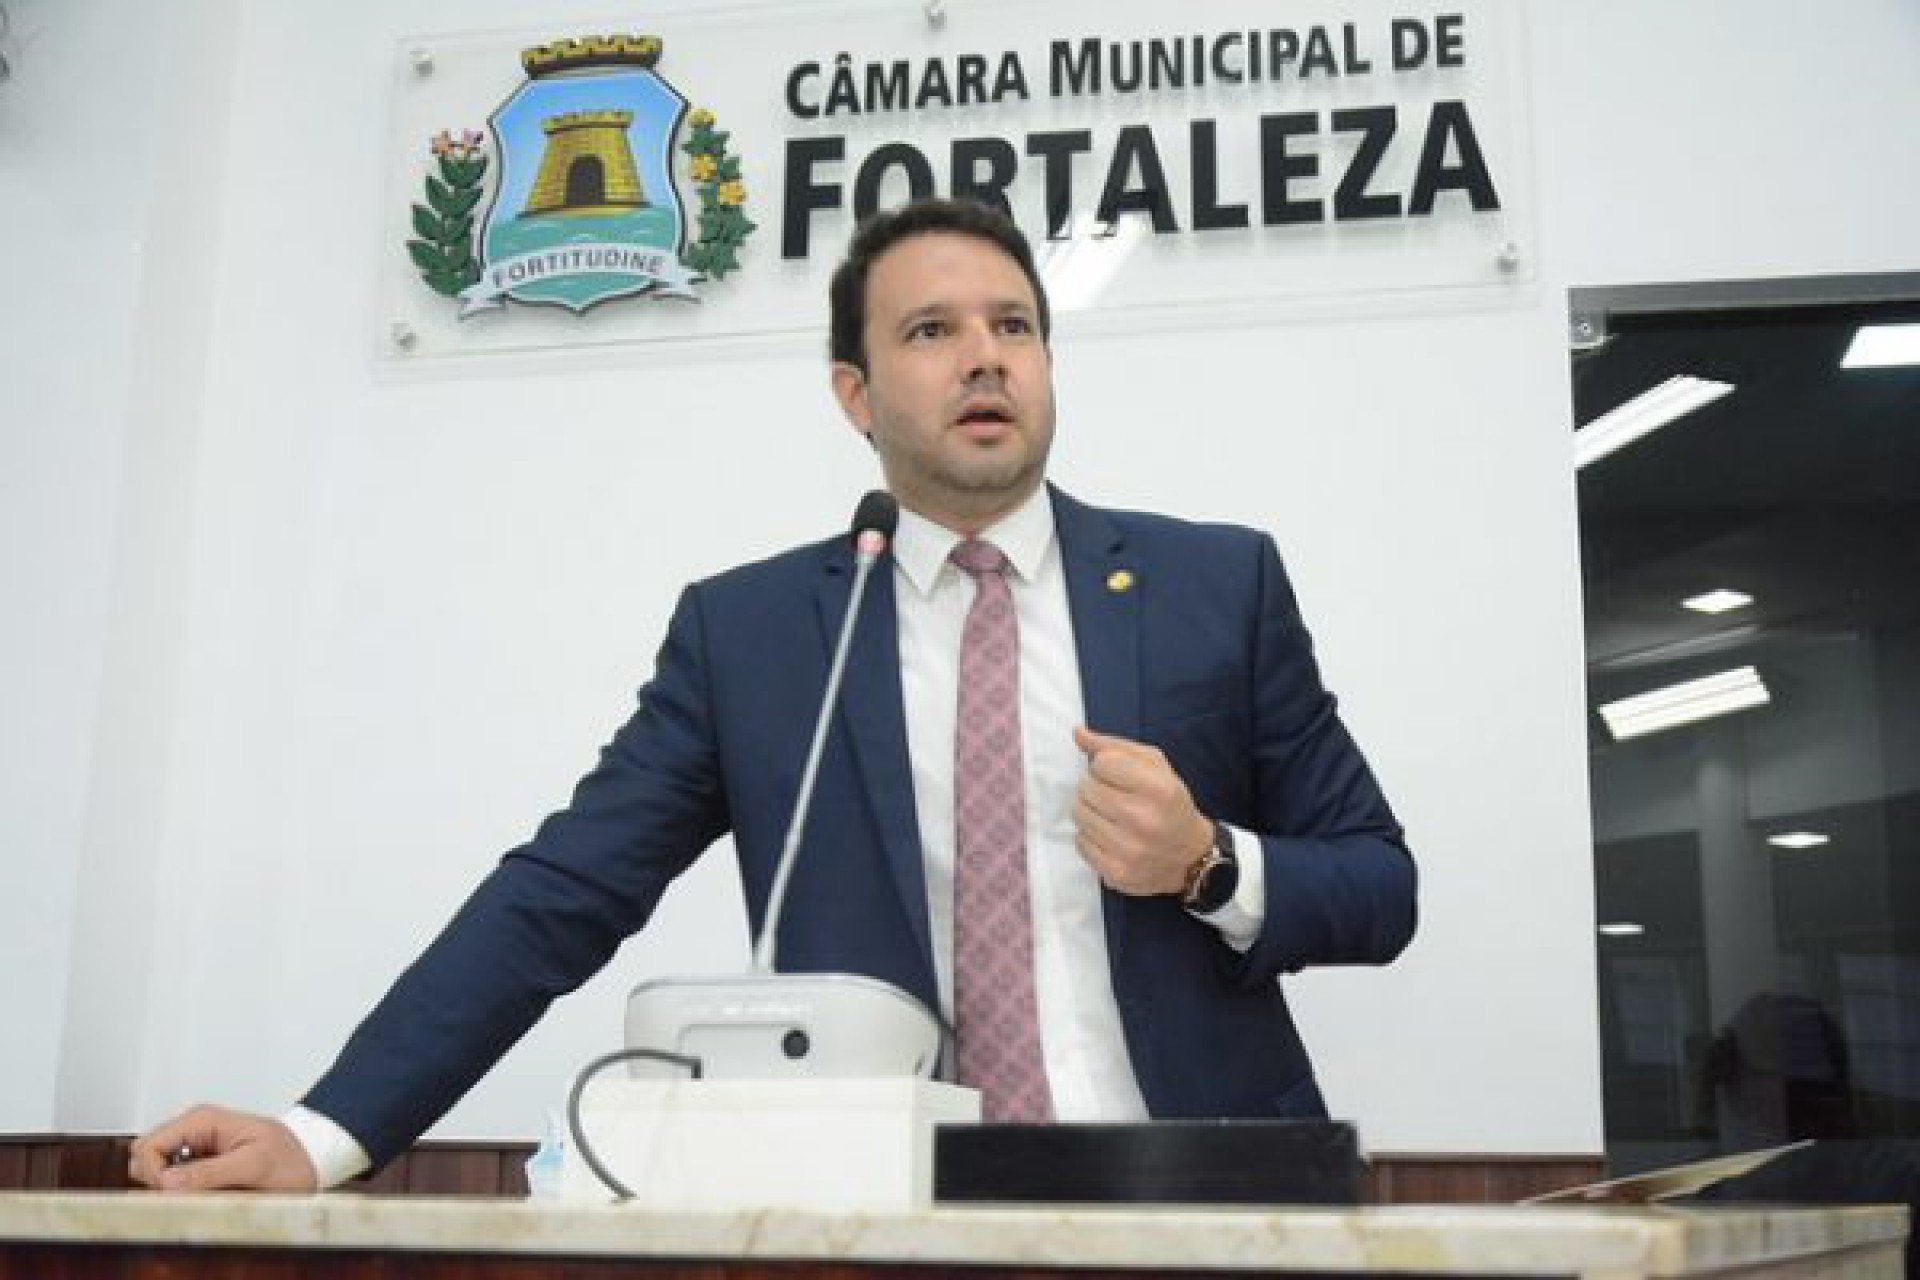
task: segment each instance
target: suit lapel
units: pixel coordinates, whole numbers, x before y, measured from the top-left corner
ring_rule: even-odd
[[[1106,733],[1137,739],[1140,731],[1139,607],[1140,591],[1139,572],[1127,558],[1123,535],[1108,516],[1074,501],[1056,489],[1052,494],[1089,728]]]
[[[920,947],[931,991],[933,968],[925,884],[900,681],[894,579],[890,560],[882,559],[871,572],[840,694],[841,725],[845,728],[904,911]],[[825,651],[830,657],[851,591],[855,563],[844,539],[829,556],[816,595]]]
[[[1088,726],[1096,731],[1137,740],[1141,732],[1140,602],[1143,585],[1139,568],[1130,561],[1122,532],[1108,515],[1074,501],[1055,487],[1052,494]],[[1102,902],[1112,968],[1119,974],[1125,938],[1125,898],[1103,887]]]

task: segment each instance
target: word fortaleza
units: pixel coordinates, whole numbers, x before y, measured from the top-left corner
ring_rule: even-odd
[[[1259,222],[1270,226],[1430,215],[1441,192],[1460,190],[1477,213],[1500,209],[1498,194],[1464,102],[1435,102],[1426,121],[1412,182],[1406,194],[1374,191],[1370,186],[1400,127],[1399,112],[1392,104],[1331,111],[1331,132],[1360,135],[1330,200],[1298,193],[1296,186],[1319,178],[1320,155],[1296,148],[1296,140],[1321,138],[1327,131],[1318,111],[1259,116],[1255,152],[1258,162]],[[1157,234],[1181,230],[1154,132],[1145,124],[1119,129],[1093,216],[1097,223],[1110,224],[1124,213],[1148,215]],[[845,191],[842,181],[819,174],[821,166],[845,159],[845,139],[834,136],[788,140],[781,256],[791,259],[807,256],[811,214],[842,207]],[[1222,201],[1218,160],[1222,149],[1216,120],[1200,119],[1189,122],[1188,206],[1194,231],[1248,227],[1253,215],[1247,202]],[[1003,205],[1019,171],[1021,154],[1008,139],[985,136],[954,139],[950,147],[947,194]],[[1072,158],[1093,150],[1090,129],[1028,133],[1023,154],[1042,163],[1048,237],[1065,235],[1075,205]],[[853,179],[853,208],[858,220],[879,208],[883,183],[896,171],[903,175],[912,199],[934,194],[937,186],[931,160],[913,144],[891,141],[866,154]]]

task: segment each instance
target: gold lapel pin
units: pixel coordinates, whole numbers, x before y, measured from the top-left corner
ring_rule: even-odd
[[[1122,569],[1113,571],[1107,578],[1106,583],[1109,590],[1114,593],[1124,593],[1131,589],[1135,581],[1134,576],[1130,571]]]

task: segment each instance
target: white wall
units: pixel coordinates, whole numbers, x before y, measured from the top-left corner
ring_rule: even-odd
[[[153,551],[176,540],[185,500],[175,485],[178,432],[198,415],[196,375],[205,339],[193,321],[205,309],[203,290],[170,291],[169,255],[204,222],[204,210],[188,212],[193,187],[155,180],[163,167],[189,179],[205,176],[222,155],[225,66],[218,2],[184,3],[166,10],[119,0],[27,0],[13,4],[5,51],[14,73],[0,88],[0,265],[8,300],[0,340],[0,588],[8,605],[0,645],[8,708],[0,723],[0,1011],[8,1028],[8,1052],[0,1056],[0,1130],[48,1129],[63,1080],[84,1068],[60,1050],[69,1014],[69,955],[93,922],[131,904],[131,930],[101,939],[128,980],[137,984],[145,945],[145,895],[126,893],[155,875],[153,854],[136,837],[98,857],[96,833],[114,821],[99,765],[133,750],[149,760],[167,720],[113,700],[137,690],[102,678],[109,652],[149,669],[148,687],[163,687],[177,635],[143,581]],[[99,1069],[127,1091],[138,1063],[102,1063]],[[204,71],[183,84],[168,73],[204,56]],[[195,144],[205,119],[214,120],[211,148]],[[133,1005],[117,997],[103,1003],[116,1011]]]
[[[1920,46],[1920,12],[1906,0],[1838,0],[1815,11],[1787,0],[1631,0],[1615,4],[1535,4],[1536,59],[1535,96],[1540,115],[1543,203],[1558,275],[1572,286],[1911,270],[1920,259],[1911,230],[1920,192],[1911,122],[1919,92],[1912,71]]]
[[[0,971],[24,1048],[0,1059],[0,1130],[131,1128],[201,1096],[274,1109],[307,1085],[354,1021],[490,862],[554,805],[629,705],[681,582],[834,526],[871,465],[835,419],[812,344],[766,355],[747,381],[718,361],[578,360],[518,373],[382,383],[368,356],[384,190],[380,150],[393,41],[404,32],[527,24],[525,4],[410,1],[377,9],[201,1],[158,18],[130,0],[16,2],[16,27],[42,31],[0,93],[1,270],[46,286],[13,294],[4,325],[4,589],[24,624],[0,630],[13,704],[0,727]],[[1910,160],[1920,13],[1894,0],[1837,7],[1818,30],[1787,0],[1532,7],[1541,282],[1517,307],[1283,319],[1243,328],[1061,339],[1059,479],[1085,497],[1268,526],[1286,550],[1331,678],[1410,830],[1424,870],[1422,937],[1391,970],[1309,974],[1293,986],[1333,1104],[1376,1150],[1596,1151],[1601,1145],[1580,638],[1564,331],[1566,286],[1913,267],[1920,184]],[[725,859],[709,857],[607,975],[558,1010],[441,1128],[441,1134],[528,1135],[574,1065],[615,1038],[620,995],[643,972],[724,967],[743,950]],[[84,249],[61,305],[21,306],[54,292],[46,242]],[[699,522],[691,477],[725,489],[737,519]],[[605,23],[601,9],[561,3],[532,18]],[[111,167],[85,141],[112,134],[123,150]],[[113,111],[82,88],[114,76]],[[324,199],[288,191],[296,165]],[[101,55],[109,31],[142,53]]]

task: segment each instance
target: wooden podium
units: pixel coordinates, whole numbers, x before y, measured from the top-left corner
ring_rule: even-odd
[[[1095,1277],[1250,1272],[1303,1275],[1679,1277],[1712,1275],[1900,1278],[1908,1212],[1902,1207],[1735,1209],[1447,1206],[1326,1209],[978,1206],[883,1214],[825,1214],[796,1212],[670,1213],[566,1202],[341,1195],[169,1197],[152,1193],[52,1193],[0,1194],[0,1280],[75,1280],[85,1277],[411,1278],[448,1278],[781,1277],[948,1276]]]

